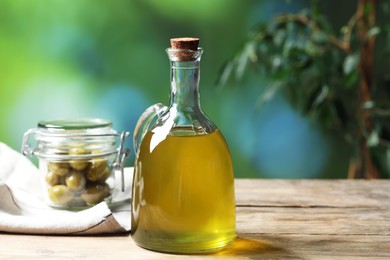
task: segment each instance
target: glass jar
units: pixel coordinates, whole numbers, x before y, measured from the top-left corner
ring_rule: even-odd
[[[115,192],[115,171],[121,171],[121,190],[124,191],[124,177],[123,172],[124,162],[129,153],[124,147],[125,138],[129,136],[128,132],[119,133],[113,129],[110,121],[102,119],[87,119],[68,119],[40,121],[37,128],[28,130],[24,135],[22,147],[22,154],[29,156],[34,156],[38,158],[42,185],[47,203],[52,207],[66,209],[82,209],[105,201],[110,205]]]
[[[180,253],[193,253],[220,249],[231,243],[236,238],[235,219],[234,176],[231,158],[228,146],[222,134],[215,125],[201,109],[199,92],[200,62],[203,49],[198,47],[198,38],[179,38],[171,40],[173,48],[168,48],[167,52],[171,66],[171,90],[169,106],[156,104],[147,109],[141,116],[134,132],[134,142],[136,154],[132,192],[132,237],[136,244],[145,248],[158,251]]]

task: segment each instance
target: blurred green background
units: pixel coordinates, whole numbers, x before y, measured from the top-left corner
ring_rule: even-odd
[[[260,21],[266,21],[278,12],[299,10],[306,5],[306,1],[287,1],[187,0],[146,1],[126,0],[107,1],[85,0],[0,0],[0,141],[19,151],[23,134],[28,128],[34,128],[39,120],[72,117],[100,117],[112,120],[115,129],[132,131],[139,116],[149,105],[159,102],[168,103],[169,87],[169,63],[165,50],[169,45],[169,39],[173,37],[193,36],[201,39],[201,45],[204,49],[201,66],[201,100],[202,108],[223,132],[231,149],[236,177],[275,178],[345,178],[347,173],[349,148],[336,137],[330,137],[312,124],[288,104],[282,96],[278,96],[261,108],[256,107],[256,100],[261,92],[261,84],[266,84],[266,80],[253,73],[240,82],[222,88],[217,86],[216,82],[222,66],[236,51],[253,25]],[[329,12],[336,25],[346,21],[353,11],[355,1],[337,1],[337,8],[331,8],[335,1],[329,1]],[[131,157],[127,165],[132,165],[135,157]]]

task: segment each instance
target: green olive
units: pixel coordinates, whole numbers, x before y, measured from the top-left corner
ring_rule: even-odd
[[[62,178],[62,177],[56,174],[54,173],[56,172],[50,171],[45,175],[45,179],[48,185],[53,186],[60,184],[61,184]]]
[[[101,157],[99,158],[92,159],[94,160],[92,162],[96,168],[98,166],[101,164],[106,164],[106,159],[105,159]],[[93,150],[92,149],[91,154],[97,155],[102,153],[102,151],[100,150]]]
[[[85,186],[86,182],[86,179],[83,173],[82,172],[72,171],[71,173],[66,176],[65,181],[67,187],[72,191],[78,191],[82,190]]]
[[[85,160],[73,160],[71,161],[70,162],[70,166],[74,169],[80,171],[84,170],[89,166],[89,162]],[[69,150],[69,155],[85,155],[90,153],[86,150],[80,147],[76,147]]]
[[[53,172],[57,175],[60,176],[64,176],[68,174],[69,170],[69,165],[68,163],[58,162],[49,162],[48,165],[48,169]]]
[[[110,177],[111,173],[110,169],[107,167],[106,167],[103,172],[102,176],[97,180],[99,183],[103,183]]]
[[[57,186],[50,187],[48,190],[49,199],[55,204],[61,205],[65,205],[74,199],[73,194],[70,190],[69,188],[64,185],[55,185]]]
[[[80,171],[84,170],[88,167],[89,163],[88,161],[82,160],[74,160],[70,161],[70,164],[73,169]]]
[[[106,168],[107,168],[106,165],[105,160],[103,164],[101,161],[97,161],[97,163],[94,161],[92,161],[91,165],[87,172],[87,179],[93,182],[96,181],[97,181],[104,177]]]
[[[80,195],[81,199],[85,201],[88,205],[92,205],[97,204],[104,200],[110,193],[110,189],[108,185],[106,184],[95,184],[97,185],[92,185],[86,188],[86,190]]]
[[[90,154],[90,151],[87,150],[81,147],[73,147],[75,148],[71,148],[69,151],[69,154],[72,155],[81,155]]]
[[[102,167],[102,165],[106,166],[107,165],[107,161],[105,159],[99,158],[95,158],[97,159],[93,159],[91,163],[92,165],[90,166],[95,168],[99,167]]]

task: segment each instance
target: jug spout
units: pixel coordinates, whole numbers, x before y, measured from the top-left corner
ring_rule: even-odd
[[[151,106],[144,111],[138,120],[138,121],[134,130],[133,142],[135,155],[136,153],[137,155],[138,150],[143,138],[144,137],[146,133],[155,121],[166,111],[167,108],[168,107],[160,103],[158,103]]]

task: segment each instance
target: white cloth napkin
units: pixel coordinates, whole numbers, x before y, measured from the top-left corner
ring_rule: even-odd
[[[79,235],[104,234],[128,232],[131,224],[130,217],[130,204],[131,184],[133,168],[125,168],[125,193],[119,192],[115,199],[123,203],[115,203],[109,207],[104,201],[88,209],[76,212],[64,210],[54,209],[46,205],[44,201],[43,190],[40,181],[40,175],[39,171],[29,159],[0,142],[0,232],[6,232],[30,234],[58,234]],[[120,188],[120,177],[116,183]]]

